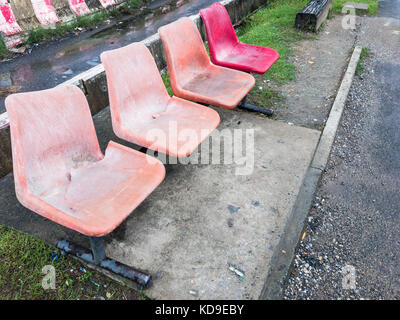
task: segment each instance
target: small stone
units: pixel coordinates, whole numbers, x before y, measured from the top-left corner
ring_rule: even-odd
[[[227,207],[231,214],[233,214],[239,211],[240,209],[241,208],[233,205],[228,205],[228,207]]]
[[[197,296],[198,295],[198,291],[194,290],[189,290],[189,294],[193,296]]]

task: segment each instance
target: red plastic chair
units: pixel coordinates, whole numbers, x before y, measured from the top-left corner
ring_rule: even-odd
[[[171,85],[174,94],[182,98],[229,109],[236,107],[254,86],[256,80],[250,74],[218,66],[211,63],[207,53],[200,34],[194,22],[189,18],[181,18],[175,22],[160,28],[158,32],[162,41],[165,50]]]
[[[113,127],[115,133],[120,138],[147,148],[177,157],[184,157],[190,155],[198,146],[219,124],[220,118],[217,112],[210,108],[176,97],[169,97],[152,55],[145,45],[141,43],[134,43],[122,48],[101,53],[101,59],[106,71]]]
[[[239,42],[233,27],[228,13],[226,9],[222,4],[217,2],[205,9],[200,10],[200,14],[204,23],[207,35],[211,60],[214,64],[242,71],[263,74],[279,59],[279,55],[277,51],[273,49],[246,44]]]
[[[90,237],[93,252],[82,256],[84,250],[65,241],[59,242],[58,247],[64,251],[74,253],[89,262],[104,265],[113,260],[105,257],[103,242],[101,237],[113,231],[164,179],[165,169],[161,162],[150,156],[111,141],[108,145],[104,157],[100,150],[89,108],[85,97],[81,90],[74,86],[61,86],[48,90],[10,95],[5,102],[10,122],[13,163],[16,196],[22,205],[44,217],[68,228],[74,230]],[[121,273],[120,269],[107,266],[116,273]],[[117,264],[118,268],[129,269],[127,265]],[[144,276],[144,282],[148,283],[150,277]],[[137,274],[133,271],[134,277],[133,281],[137,279]]]

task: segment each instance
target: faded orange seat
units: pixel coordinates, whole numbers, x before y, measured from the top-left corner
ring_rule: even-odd
[[[106,71],[113,128],[116,135],[120,138],[147,148],[177,157],[189,156],[198,146],[218,125],[220,121],[219,114],[210,108],[176,97],[169,97],[152,55],[145,45],[141,43],[134,43],[125,47],[110,51],[102,52],[101,59]]]
[[[230,109],[237,106],[255,85],[255,80],[252,75],[239,71],[217,66],[211,63],[199,32],[194,22],[189,18],[181,18],[175,22],[160,28],[158,32],[162,41],[165,50],[172,91],[179,97],[186,99]]]
[[[165,168],[161,162],[145,154],[113,142],[109,143],[104,157],[100,150],[89,108],[84,94],[76,86],[60,86],[53,89],[35,92],[15,94],[8,97],[5,102],[10,122],[14,176],[17,199],[27,208],[57,223],[91,237],[98,237],[108,234],[122,222],[162,181],[165,175]]]

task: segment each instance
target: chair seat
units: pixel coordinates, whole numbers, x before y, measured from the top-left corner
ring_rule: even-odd
[[[139,123],[137,118],[133,116],[124,118],[121,129],[116,132],[119,137],[126,140],[146,147],[155,151],[161,152],[178,158],[188,156],[197,148],[200,144],[219,124],[220,118],[217,112],[210,108],[176,97],[173,97],[169,99],[164,111],[153,114],[151,119]]]
[[[231,51],[231,52],[224,56],[216,56],[214,63],[218,65],[246,72],[251,72],[255,73],[262,74],[266,73],[269,69],[279,58],[279,54],[276,50],[269,48],[240,43],[238,43]]]
[[[79,168],[71,170],[70,177],[56,186],[37,195],[30,193],[17,195],[22,204],[45,217],[66,227],[86,235],[98,237],[108,234],[118,226],[162,181],[165,175],[165,169],[162,163],[156,159],[135,150],[125,147],[114,142],[110,142],[107,148],[105,157],[101,160]],[[30,185],[30,190],[43,189],[42,186]]]
[[[228,109],[232,109],[236,107],[239,102],[244,98],[255,85],[255,79],[251,75],[226,68],[214,66],[210,66],[205,72],[196,75],[180,88],[177,88],[177,95],[183,98]]]
[[[230,68],[246,72],[251,72],[260,74],[264,74],[279,58],[278,52],[274,49],[241,43],[239,41],[234,29],[228,12],[223,4],[216,2],[207,8],[200,10],[200,14],[204,23],[208,42],[211,61],[216,65]]]
[[[218,125],[220,121],[218,113],[210,108],[174,97],[169,96],[155,62],[149,50],[143,43],[134,43],[124,47],[102,53],[101,58],[106,71],[110,102],[110,107],[114,132],[120,138],[155,151],[161,152],[171,156],[180,158],[190,155],[198,146]]]
[[[183,17],[168,25],[161,27],[158,31],[164,47],[170,79],[172,89],[175,95],[181,98],[212,105],[228,109],[232,109],[237,106],[255,85],[255,80],[252,75],[239,71],[219,66],[212,64],[206,50],[200,33],[195,23],[189,17]]]

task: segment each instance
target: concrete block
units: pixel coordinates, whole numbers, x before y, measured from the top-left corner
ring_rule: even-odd
[[[101,4],[104,8],[107,8],[112,6],[116,4],[117,3],[113,0],[99,0]]]
[[[1,140],[0,147],[0,177],[2,177],[12,171],[12,153],[11,149],[10,132],[9,126],[6,127],[1,129],[0,130],[0,142]]]
[[[74,14],[77,17],[86,15],[91,13],[91,12],[88,6],[85,1],[86,0],[68,0],[69,6],[71,10]]]
[[[99,0],[85,0],[85,1],[87,5],[91,11],[98,11],[98,10],[103,8],[103,7],[100,2]]]
[[[300,29],[303,29],[312,31],[317,32],[322,24],[327,18],[332,7],[332,0],[311,0],[296,16],[295,22],[295,26]]]
[[[2,32],[5,36],[9,36],[17,34],[23,31],[21,28],[18,24],[16,20],[15,16],[10,5],[7,1],[8,0],[0,0],[0,32]]]
[[[353,8],[357,10],[360,10],[367,11],[369,7],[369,4],[365,3],[350,2],[346,2],[343,4],[343,8]]]
[[[93,71],[93,75],[91,75],[82,79],[82,82],[92,114],[92,116],[109,105],[108,91],[106,75],[102,65],[101,65]]]
[[[10,5],[15,15],[17,21],[23,30],[28,30],[33,29],[41,25],[36,17],[32,4],[30,0],[10,0]]]
[[[75,18],[75,14],[72,11],[70,7],[69,0],[52,0],[52,3],[57,17],[64,23],[72,20]]]
[[[42,26],[54,25],[55,24],[60,22],[60,20],[57,15],[51,0],[31,0],[31,1],[34,11],[36,17]]]

